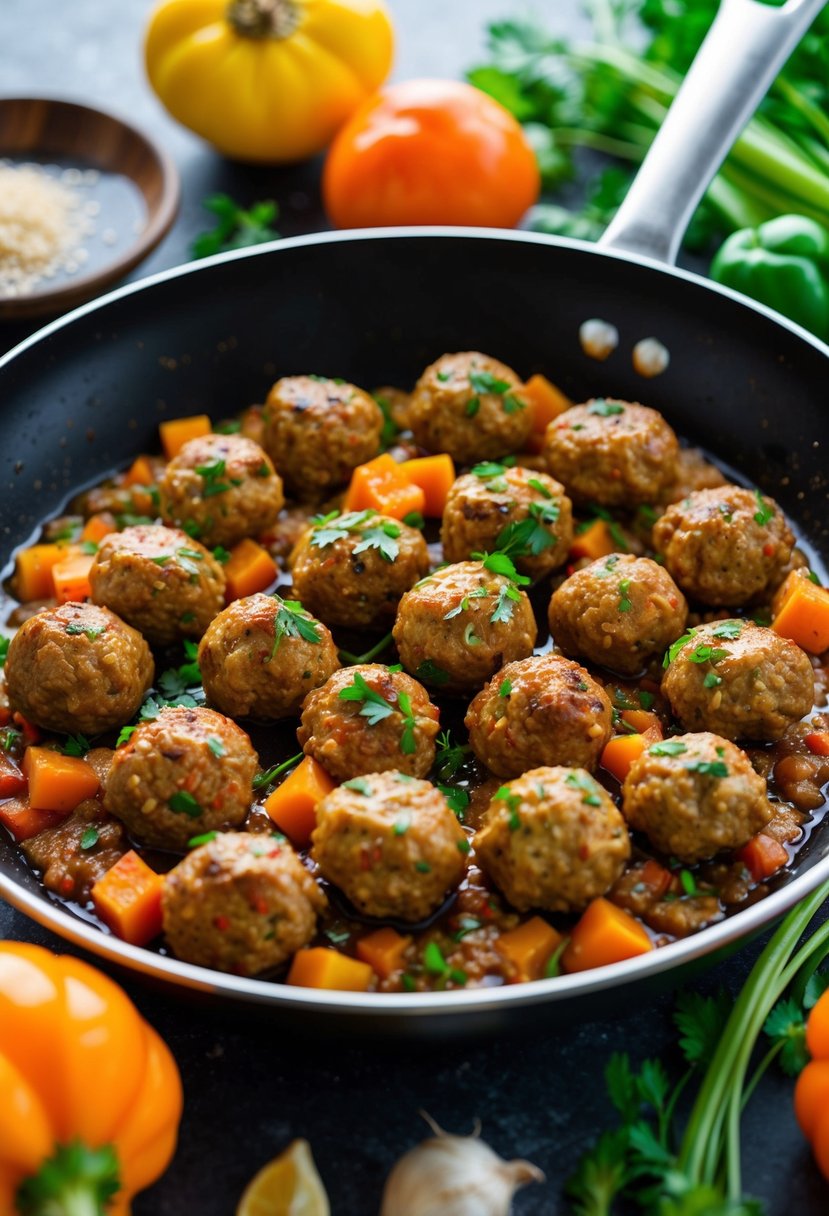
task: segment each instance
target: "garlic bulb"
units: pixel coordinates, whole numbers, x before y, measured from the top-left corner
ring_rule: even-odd
[[[524,1160],[504,1161],[479,1137],[480,1123],[471,1137],[448,1135],[424,1113],[435,1135],[408,1152],[397,1162],[387,1180],[384,1191],[380,1216],[508,1216],[514,1191],[528,1183],[545,1181],[541,1169]]]

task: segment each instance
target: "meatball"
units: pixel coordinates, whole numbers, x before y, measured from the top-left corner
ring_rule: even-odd
[[[245,732],[223,715],[206,708],[178,707],[163,708],[156,719],[138,725],[128,742],[116,750],[105,784],[104,807],[122,821],[137,842],[152,848],[183,849],[191,837],[210,830],[239,826],[246,819],[252,799],[252,782],[259,760]]]
[[[546,475],[520,466],[512,467],[489,462],[476,466],[471,473],[457,479],[450,490],[443,517],[441,536],[445,561],[456,562],[466,560],[476,552],[490,552],[499,546],[499,537],[508,526],[515,535],[521,529],[526,530],[525,555],[516,558],[516,566],[533,579],[540,579],[565,562],[573,537],[571,504],[560,484]]]
[[[499,776],[512,778],[541,765],[567,765],[593,770],[611,733],[612,708],[604,689],[578,664],[553,652],[508,664],[472,701],[465,718],[471,745],[477,758]]]
[[[721,850],[739,848],[762,829],[772,816],[772,808],[768,801],[765,780],[755,772],[747,756],[731,742],[715,734],[705,732],[682,735],[650,745],[648,750],[634,761],[623,785],[623,813],[631,827],[644,832],[657,850],[689,864],[712,857]]]
[[[327,624],[358,628],[384,624],[393,619],[402,595],[428,571],[430,563],[426,542],[418,530],[389,517],[368,510],[328,516],[304,533],[291,555],[291,570],[295,592],[304,605]]]
[[[721,487],[697,491],[667,509],[653,527],[653,540],[673,578],[686,594],[708,605],[743,605],[767,593],[778,583],[791,556],[794,537],[779,506],[758,491],[727,484]]]
[[[458,884],[464,872],[469,846],[464,832],[439,790],[426,781],[417,780],[401,772],[389,771],[358,777],[328,794],[317,807],[317,825],[312,836],[312,854],[325,878],[339,887],[363,915],[385,917],[416,923],[430,916],[441,904],[447,891]]]
[[[514,908],[521,911],[537,908],[559,912],[580,912],[593,899],[604,894],[620,876],[631,853],[627,824],[607,792],[583,768],[537,767],[501,788],[491,801],[483,825],[474,838],[475,855]]]
[[[393,636],[403,665],[425,683],[450,692],[478,688],[507,662],[531,655],[536,637],[536,624],[529,598],[509,578],[494,573],[479,562],[463,562],[438,569],[411,589],[401,601],[393,631]]]
[[[563,483],[574,501],[616,506],[654,502],[677,477],[679,445],[676,436],[661,414],[640,404],[607,399],[595,399],[566,411],[547,426],[543,451],[550,472]]]
[[[108,607],[142,632],[151,643],[165,645],[184,637],[199,638],[224,604],[225,576],[221,566],[204,546],[181,531],[158,525],[136,525],[104,538],[94,559],[89,576],[93,602]]]
[[[319,500],[347,482],[354,468],[377,455],[384,420],[380,407],[366,392],[348,383],[312,376],[296,376],[279,379],[271,389],[264,408],[264,446],[283,476],[288,492],[302,500]]]
[[[409,424],[417,443],[431,452],[447,452],[461,465],[494,458],[523,449],[532,429],[532,412],[522,394],[523,384],[512,368],[478,351],[444,355],[425,369],[414,389],[408,411]]]
[[[731,740],[778,740],[789,726],[809,712],[814,704],[814,672],[808,656],[793,642],[748,620],[723,620],[693,629],[681,645],[671,649],[671,660],[663,678],[662,689],[670,703],[673,712],[686,730],[708,730]]]
[[[251,439],[235,434],[212,434],[190,440],[167,465],[159,485],[161,515],[165,523],[186,529],[189,535],[199,537],[204,544],[229,546],[246,537],[261,533],[274,523],[284,503],[282,482],[270,459],[259,445]]]
[[[198,660],[205,692],[209,701],[229,717],[251,717],[273,721],[297,715],[307,692],[323,684],[339,666],[338,652],[328,629],[304,611],[297,601],[283,601],[278,595],[256,594],[233,602],[213,619],[200,642]]]
[[[226,832],[193,850],[166,875],[162,899],[164,933],[174,954],[180,959],[201,966],[249,977],[279,965],[308,943],[315,933],[318,915],[326,905],[323,894],[288,843],[268,835]]]
[[[28,619],[18,630],[10,642],[5,668],[6,687],[11,707],[45,730],[95,735],[124,725],[135,714],[154,677],[154,661],[143,636],[107,608],[88,603],[69,603],[43,610]]]
[[[297,737],[306,754],[318,761],[338,783],[369,772],[400,771],[414,777],[424,777],[433,765],[435,753],[435,738],[439,729],[439,710],[431,703],[424,687],[403,672],[377,664],[350,667],[336,672],[323,687],[309,693],[305,701]]]
[[[555,590],[549,605],[549,625],[555,643],[566,653],[580,656],[625,675],[635,675],[655,656],[659,656],[684,631],[688,610],[686,600],[668,573],[655,562],[647,558],[615,553],[599,559],[572,574]]]

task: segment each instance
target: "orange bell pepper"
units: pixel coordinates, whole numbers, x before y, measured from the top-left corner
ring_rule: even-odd
[[[156,873],[133,851],[129,851],[120,858],[92,888],[92,900],[98,915],[116,936],[134,945],[145,945],[161,933],[162,925],[162,894],[164,886],[163,876]]]
[[[185,444],[191,440],[211,433],[212,429],[210,418],[203,414],[164,421],[159,426],[160,438],[165,455],[168,460],[173,459]]]
[[[573,930],[570,941],[562,956],[562,968],[569,973],[603,966],[646,953],[653,949],[653,944],[644,927],[628,913],[603,897],[598,897],[590,903]]]
[[[234,546],[230,552],[230,557],[224,567],[226,582],[225,596],[227,603],[263,591],[273,583],[277,575],[276,564],[268,551],[250,538],[245,538]]]
[[[14,588],[17,598],[23,603],[37,600],[53,598],[54,592],[52,570],[55,565],[67,557],[68,546],[55,543],[35,544],[19,552],[16,556],[16,568],[14,580]]]
[[[134,485],[149,486],[153,484],[155,480],[149,458],[143,455],[139,455],[124,476],[123,480],[125,485],[130,486]],[[161,423],[162,427],[169,424]]]
[[[561,392],[554,384],[541,374],[535,374],[529,378],[522,391],[522,396],[529,402],[533,412],[533,429],[524,451],[536,454],[542,452],[544,435],[548,424],[573,405],[572,401]]]
[[[409,935],[403,936],[391,927],[383,927],[358,940],[356,947],[357,954],[360,960],[369,964],[381,979],[385,979],[403,968],[405,952],[414,939]]]
[[[316,825],[316,808],[323,798],[334,789],[336,784],[323,767],[310,756],[306,756],[277,788],[269,795],[264,804],[266,810],[272,820],[298,849],[306,846]]]
[[[52,574],[55,597],[59,603],[83,601],[91,596],[89,573],[95,559],[93,555],[75,551],[70,553],[52,567]]]
[[[441,518],[444,512],[449,492],[456,479],[455,467],[451,457],[445,453],[425,457],[415,458],[402,462],[399,467],[401,472],[413,484],[420,487],[424,495],[423,515],[432,518]]]
[[[563,939],[561,934],[540,917],[535,916],[519,926],[500,935],[495,944],[498,950],[516,969],[516,981],[524,981],[539,979],[543,975],[545,964],[560,945]]]
[[[369,964],[345,956],[332,949],[321,947],[299,950],[295,955],[287,977],[287,984],[298,986],[347,991],[367,991],[375,974]]]
[[[372,509],[392,518],[399,520],[412,513],[423,513],[425,501],[424,491],[408,479],[399,464],[386,452],[355,468],[343,504],[343,513]]]
[[[85,760],[42,747],[31,746],[26,749],[23,760],[23,772],[28,780],[30,805],[34,809],[58,812],[68,814],[81,802],[96,795],[100,786],[99,777]]]
[[[85,541],[99,544],[103,537],[117,530],[117,524],[114,515],[108,512],[102,512],[91,516],[87,520],[81,533],[81,541]]]
[[[803,649],[813,654],[820,654],[829,648],[829,591],[805,578],[792,580],[790,589],[772,622],[772,628],[780,635],[794,641]]]
[[[586,557],[592,561],[617,551],[617,546],[610,533],[607,521],[598,518],[575,536],[570,551],[570,558],[575,559]]]
[[[620,782],[624,781],[634,761],[648,749],[649,741],[641,734],[616,735],[610,739],[603,750],[600,762],[602,767],[609,772]]]
[[[19,1211],[15,1195],[37,1177],[41,1210],[94,1212],[101,1210],[99,1183],[82,1172],[90,1151],[100,1150],[103,1164],[111,1170],[117,1193],[106,1211],[113,1216],[128,1216],[131,1197],[155,1181],[172,1159],[182,1107],[182,1089],[177,1067],[167,1047],[114,982],[79,959],[53,955],[37,946],[0,942],[0,1181],[0,1213]],[[50,1161],[49,1177],[40,1170]]]

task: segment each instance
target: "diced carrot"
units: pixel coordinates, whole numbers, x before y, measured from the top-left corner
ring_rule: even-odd
[[[356,951],[362,961],[369,964],[381,979],[385,979],[404,967],[404,954],[413,939],[410,935],[403,936],[391,927],[384,927],[373,932],[357,941]]]
[[[790,591],[780,607],[772,623],[772,627],[779,635],[791,639],[809,653],[821,654],[829,647],[829,591],[803,578],[792,581]]]
[[[597,519],[581,532],[575,536],[570,551],[570,557],[574,559],[585,557],[594,560],[612,553],[618,549],[610,533],[607,522],[601,519]]]
[[[287,977],[287,983],[296,986],[347,991],[367,991],[374,976],[373,968],[367,963],[355,960],[323,946],[298,951],[295,955]]]
[[[772,837],[762,832],[753,837],[735,853],[735,857],[749,872],[754,882],[758,883],[770,877],[787,864],[789,857],[784,845]]]
[[[816,755],[825,756],[829,755],[829,732],[825,731],[807,733],[804,741],[811,752]]]
[[[602,767],[609,772],[620,782],[624,781],[633,763],[647,750],[648,742],[641,734],[614,735],[607,743],[602,753],[600,762]]]
[[[81,801],[95,796],[100,786],[99,777],[85,760],[42,747],[31,746],[26,749],[23,760],[23,771],[28,780],[30,805],[34,808],[69,814]]]
[[[65,816],[51,811],[35,809],[30,806],[27,799],[23,797],[15,797],[0,803],[0,822],[12,835],[17,842],[22,842],[59,823]]]
[[[652,712],[640,709],[623,710],[621,714],[621,720],[634,729],[637,733],[643,733],[648,730],[655,727],[661,729],[661,723],[658,715]]]
[[[67,546],[55,543],[35,545],[20,551],[16,556],[15,593],[20,601],[25,602],[50,598],[54,595],[52,573],[53,567],[67,556]]]
[[[383,514],[399,520],[412,513],[423,513],[425,501],[424,490],[411,482],[401,470],[401,466],[386,452],[374,459],[355,468],[343,504],[343,512],[359,511],[373,509]]]
[[[443,514],[449,492],[456,478],[455,466],[450,455],[443,453],[426,457],[410,459],[401,463],[399,468],[411,483],[421,488],[424,494],[423,515],[432,518],[440,518]]]
[[[573,402],[568,398],[551,382],[542,374],[535,374],[526,382],[521,395],[530,402],[533,410],[533,430],[542,435],[550,422],[572,406]]]
[[[211,433],[212,427],[210,418],[203,414],[174,419],[160,423],[159,428],[162,446],[167,459],[171,460],[189,440],[206,435]]]
[[[323,767],[310,756],[306,756],[280,785],[269,795],[264,804],[266,810],[272,820],[297,848],[308,844],[316,824],[316,809],[320,801],[335,788],[335,783]]]
[[[519,926],[500,935],[495,944],[500,953],[515,966],[517,982],[539,979],[543,974],[545,965],[562,941],[562,936],[546,921],[537,915]]]
[[[562,968],[568,972],[575,972],[607,965],[646,953],[653,949],[653,944],[642,924],[625,911],[603,897],[598,897],[590,903],[573,930],[569,943],[562,956]]]
[[[26,779],[12,758],[0,750],[0,798],[6,798],[13,797],[21,793],[26,788]]]
[[[107,511],[90,516],[87,520],[81,533],[80,540],[99,544],[103,537],[117,530],[117,524],[114,516]]]
[[[115,936],[134,945],[144,945],[160,934],[162,926],[162,896],[165,878],[151,869],[132,849],[121,857],[92,888],[91,896],[97,914]]]
[[[136,485],[143,486],[151,486],[155,480],[150,460],[147,456],[139,455],[134,461],[128,471],[124,474],[123,483],[128,486]],[[162,426],[167,425],[162,422]]]
[[[91,596],[91,588],[89,580],[89,573],[95,559],[94,555],[81,553],[74,551],[52,567],[52,574],[55,598],[61,603],[84,600]]]
[[[668,890],[673,880],[671,872],[655,860],[649,858],[640,869],[640,881],[652,890],[656,899],[661,898]]]
[[[230,557],[224,567],[226,578],[226,602],[230,602],[265,590],[275,580],[277,573],[276,563],[269,552],[256,542],[246,537],[230,550]]]

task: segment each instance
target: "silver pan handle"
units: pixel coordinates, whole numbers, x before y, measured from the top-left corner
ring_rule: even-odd
[[[621,207],[599,242],[604,249],[630,252],[673,265],[688,223],[707,186],[792,51],[825,4],[827,0],[790,0],[780,9],[752,0],[722,0],[720,9]]]

